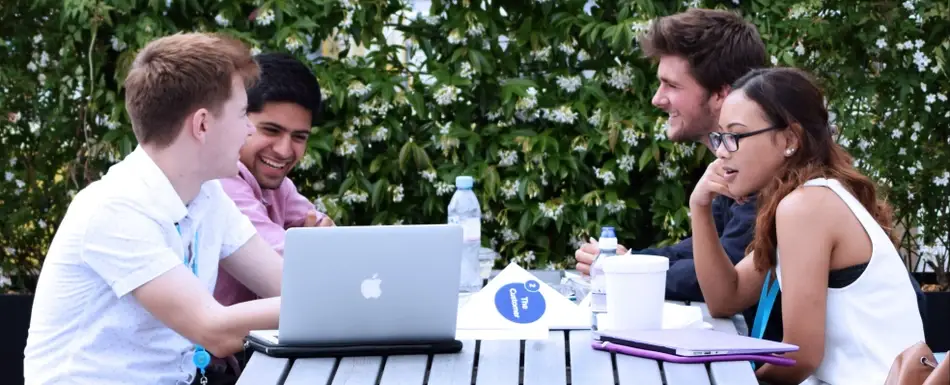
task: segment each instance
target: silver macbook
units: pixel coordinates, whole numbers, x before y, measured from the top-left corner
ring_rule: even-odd
[[[317,344],[398,343],[451,340],[455,338],[463,235],[460,225],[400,225],[396,226],[355,226],[292,228],[286,232],[278,340],[281,345]]]

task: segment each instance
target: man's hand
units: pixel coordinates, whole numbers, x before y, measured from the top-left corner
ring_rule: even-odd
[[[314,210],[310,210],[308,213],[304,223],[304,227],[331,227],[336,225],[329,216],[324,214],[319,214]],[[320,219],[317,219],[319,215]]]
[[[596,257],[599,253],[599,244],[595,238],[591,238],[588,243],[584,244],[580,249],[576,250],[575,254],[576,264],[576,269],[583,275],[589,275],[590,271],[590,267]],[[628,250],[623,246],[618,244],[617,251],[618,254],[625,254]]]

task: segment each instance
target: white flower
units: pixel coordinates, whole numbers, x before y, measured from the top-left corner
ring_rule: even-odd
[[[629,155],[623,155],[620,160],[618,167],[622,170],[628,172],[632,170],[636,164],[636,157]]]
[[[570,43],[561,43],[558,47],[558,49],[568,55],[572,54],[576,51],[575,46],[574,48],[575,44],[573,41]]]
[[[460,44],[464,44],[467,42],[467,38],[466,38],[459,33],[458,30],[452,30],[449,34],[448,39],[447,39],[450,44],[456,45]]]
[[[452,192],[455,190],[455,185],[441,181],[436,183],[435,182],[436,193],[438,196],[442,196]]]
[[[581,85],[581,78],[576,75],[574,76],[558,76],[556,82],[559,87],[568,93],[574,93]]]
[[[641,135],[636,132],[633,128],[627,128],[622,131],[622,141],[626,143],[631,146],[636,146]]]
[[[301,169],[305,170],[309,169],[315,165],[316,161],[314,157],[311,153],[307,152],[301,159],[298,165]]]
[[[589,55],[585,50],[581,49],[577,54],[577,60],[580,62],[586,61],[590,59]]]
[[[352,21],[353,23],[352,17],[352,13],[347,11],[344,11],[344,18],[339,25],[343,28],[348,28],[352,26]]]
[[[520,234],[506,227],[499,230],[498,233],[502,238],[503,242],[511,242],[516,241],[520,238]]]
[[[325,182],[323,181],[317,181],[312,184],[312,187],[314,191],[323,191],[326,187]]]
[[[475,23],[477,24],[470,25],[466,33],[468,36],[475,37],[481,36],[484,33],[485,29],[483,25],[479,23]]]
[[[947,186],[950,181],[950,172],[944,172],[942,176],[940,177],[936,177],[934,180],[934,184],[938,186]]]
[[[506,180],[501,189],[501,193],[506,199],[510,199],[517,195],[519,191],[520,187],[520,180],[517,179],[513,180]]]
[[[347,139],[340,143],[336,150],[336,153],[341,156],[352,155],[356,153],[357,147],[356,142],[350,139]]]
[[[419,173],[422,177],[431,183],[435,180],[437,176],[435,171],[433,170],[424,170]]]
[[[525,253],[518,255],[512,259],[512,262],[520,265],[524,262],[525,266],[530,266],[531,262],[535,261],[536,257],[534,251],[528,249]],[[547,0],[536,0],[540,2]]]
[[[349,204],[358,203],[362,203],[366,202],[368,198],[368,193],[360,191],[356,192],[347,190],[341,199],[345,203]]]
[[[609,170],[604,170],[600,168],[594,168],[595,176],[603,181],[604,185],[609,185],[613,183],[616,179],[613,172]]]
[[[549,47],[545,47],[537,50],[532,50],[530,53],[531,58],[535,61],[545,61],[549,60],[550,56],[551,48]]]
[[[389,186],[390,194],[391,192],[393,202],[400,202],[403,200],[404,196],[404,189],[401,183],[400,185],[394,186]]]
[[[471,79],[474,72],[472,66],[469,62],[463,62],[461,65],[460,72],[460,76],[467,79]]]
[[[917,65],[919,73],[926,71],[927,67],[931,63],[931,59],[925,54],[918,50],[913,55],[913,60],[915,65]]]
[[[569,105],[563,105],[552,111],[547,112],[544,117],[548,120],[556,123],[573,124],[579,114],[575,111],[573,111]]]
[[[265,26],[270,25],[275,19],[275,15],[274,11],[270,9],[266,9],[257,16],[256,21],[257,25]]]
[[[14,174],[12,172],[8,171],[6,171],[4,175],[6,181],[9,182],[14,178]]]
[[[500,159],[499,162],[499,166],[504,167],[511,166],[518,163],[518,153],[513,150],[499,150],[498,155]]]
[[[616,201],[607,202],[604,206],[610,214],[616,214],[622,211],[626,208],[626,203],[622,200],[614,200]]]
[[[531,109],[537,106],[537,90],[533,87],[526,89],[527,97],[520,97],[515,106],[516,110],[521,111],[526,111]]]
[[[220,26],[225,27],[229,26],[230,22],[230,21],[221,14],[219,13],[215,18],[215,22]]]
[[[885,39],[881,38],[878,38],[876,42],[876,46],[881,49],[883,49],[887,47],[887,43]]]
[[[608,73],[609,77],[607,81],[608,84],[620,90],[624,90],[632,84],[632,69],[628,65],[624,65],[621,67],[613,67],[608,69]]]
[[[288,36],[285,40],[285,48],[290,51],[294,51],[302,46],[302,42],[295,36]]]
[[[543,216],[552,219],[558,219],[563,212],[564,207],[563,203],[559,204],[545,203],[538,203],[538,204]]]
[[[658,167],[660,171],[663,178],[668,180],[677,178],[679,171],[679,167],[674,165],[668,160],[664,160]]]
[[[261,52],[262,52],[260,48],[255,46],[256,47],[252,47],[250,51],[251,55],[254,56],[261,54]]]
[[[778,58],[776,56],[772,55],[771,57],[770,55],[770,61],[773,66],[777,65],[778,63]]]
[[[802,44],[801,45],[801,41],[799,41],[795,47],[794,49],[795,53],[799,56],[801,56],[805,54],[805,50]]]
[[[371,142],[381,142],[387,139],[388,137],[388,129],[385,127],[381,126],[374,130],[374,131],[370,138]]]
[[[111,41],[111,45],[113,50],[119,52],[124,50],[127,48],[127,44],[124,42],[120,40],[115,36],[112,36]]]
[[[349,84],[348,89],[348,95],[352,97],[363,97],[371,91],[371,86],[364,85],[361,81],[354,81]]]
[[[591,115],[588,119],[588,123],[593,126],[597,126],[601,124],[602,116],[602,109],[599,108],[595,110],[593,115]]]
[[[894,129],[892,132],[891,137],[895,139],[901,138],[902,134],[901,130],[897,129]]]
[[[436,103],[440,105],[448,105],[458,100],[461,93],[461,90],[454,86],[450,85],[442,85],[435,93]]]

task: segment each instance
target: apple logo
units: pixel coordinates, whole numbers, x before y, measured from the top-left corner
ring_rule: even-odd
[[[375,299],[380,297],[381,293],[381,279],[378,278],[378,274],[374,274],[371,278],[366,279],[362,281],[361,288],[361,292],[364,298],[369,299]]]

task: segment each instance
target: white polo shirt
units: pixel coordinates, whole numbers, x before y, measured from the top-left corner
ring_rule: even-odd
[[[190,381],[196,368],[191,361],[194,345],[151,315],[129,292],[184,262],[186,253],[198,235],[198,276],[212,293],[217,277],[219,260],[234,252],[255,234],[255,228],[223,191],[218,180],[203,183],[197,197],[186,207],[165,175],[140,147],[120,162],[110,168],[107,174],[78,193],[69,208],[52,242],[42,268],[35,295],[24,363],[25,385],[54,384],[173,384]],[[176,222],[181,226],[181,236],[176,228]]]

